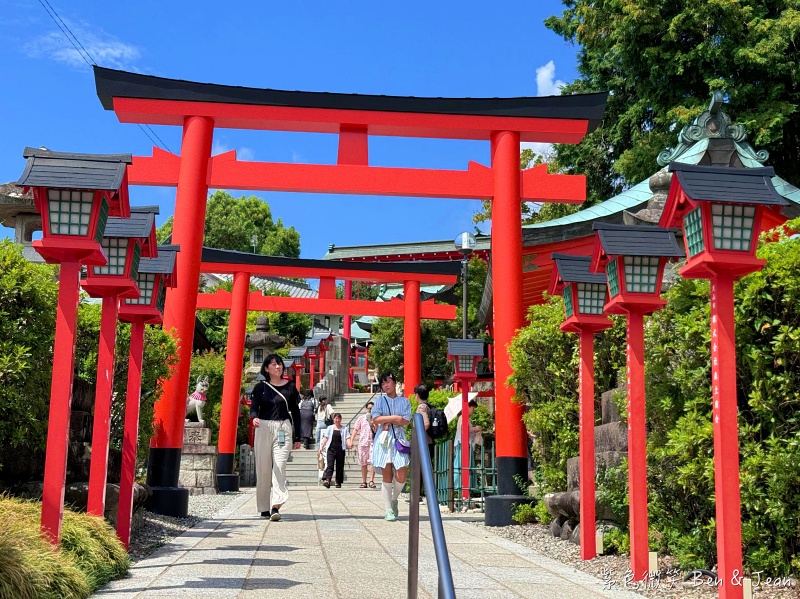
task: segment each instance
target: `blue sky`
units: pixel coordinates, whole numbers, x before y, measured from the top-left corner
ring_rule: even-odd
[[[496,97],[558,94],[558,83],[575,78],[576,50],[544,27],[543,19],[564,9],[556,0],[481,2],[362,2],[165,2],[161,0],[114,2],[94,0],[48,0],[99,65],[159,76],[224,84],[292,90],[447,97]],[[16,181],[24,168],[23,147],[42,146],[58,151],[149,155],[153,144],[137,125],[119,123],[112,112],[101,109],[90,68],[77,54],[38,0],[5,0],[0,7],[5,39],[0,77],[6,82],[0,100],[3,136],[0,145],[0,182]],[[473,228],[471,217],[480,204],[472,201],[254,192],[268,200],[274,215],[300,231],[302,258],[320,258],[332,242],[340,246],[448,239]],[[213,153],[235,149],[242,160],[335,164],[338,139],[331,135],[225,130],[215,131]],[[489,142],[370,137],[370,165],[464,169],[470,159],[489,165]],[[173,212],[175,191],[169,188],[131,187],[133,205],[159,204],[159,225]],[[153,130],[172,152],[180,152],[180,128],[153,126]],[[2,235],[13,236],[13,231],[0,227]]]

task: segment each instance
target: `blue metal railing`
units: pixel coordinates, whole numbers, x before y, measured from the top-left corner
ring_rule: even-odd
[[[411,488],[409,518],[409,537],[408,580],[407,599],[418,599],[419,521],[419,501],[422,482],[428,491],[425,496],[429,515],[439,578],[438,585],[438,598],[443,599],[456,599],[451,568],[438,501],[434,500],[437,495],[431,462],[429,456],[423,418],[419,412],[413,416],[411,466]]]

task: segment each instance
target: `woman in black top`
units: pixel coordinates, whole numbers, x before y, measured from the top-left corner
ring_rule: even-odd
[[[269,354],[262,364],[259,378],[263,379],[255,385],[252,391],[250,413],[255,429],[254,449],[256,462],[257,490],[256,488],[257,508],[262,517],[269,517],[273,521],[281,520],[279,510],[289,497],[286,478],[286,466],[292,445],[297,450],[300,446],[300,429],[299,394],[293,382],[283,379],[283,359],[275,354]]]

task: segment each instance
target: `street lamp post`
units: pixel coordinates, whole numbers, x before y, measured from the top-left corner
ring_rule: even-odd
[[[458,252],[462,254],[462,338],[467,340],[467,320],[468,316],[467,295],[467,281],[469,257],[476,247],[476,241],[473,235],[467,232],[463,232],[456,237],[455,242],[455,247]]]

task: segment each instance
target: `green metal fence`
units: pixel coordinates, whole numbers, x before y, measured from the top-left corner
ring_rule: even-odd
[[[457,458],[459,452],[455,450],[452,440],[436,445],[434,457],[434,475],[436,482],[438,504],[443,505],[448,505],[451,511],[461,511],[471,507],[483,508],[485,498],[497,493],[497,479],[495,461],[495,448],[493,439],[486,439],[483,445],[474,445],[473,454],[468,471],[470,484],[469,489],[469,505],[463,497],[463,485],[458,482],[466,479],[462,475],[461,459],[454,465],[454,453]]]

